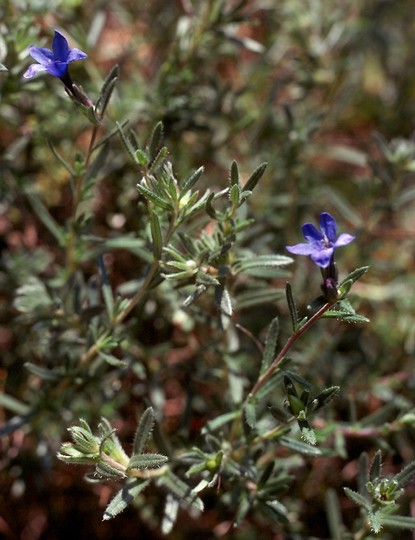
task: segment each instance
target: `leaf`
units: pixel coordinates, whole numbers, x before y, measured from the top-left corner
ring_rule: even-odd
[[[25,362],[24,367],[31,373],[35,375],[41,379],[47,381],[56,381],[61,380],[64,376],[64,374],[60,372],[56,369],[50,369],[42,367],[30,362]]]
[[[163,160],[168,153],[168,151],[167,147],[162,147],[149,165],[148,170],[148,172],[153,172],[161,165]]]
[[[415,461],[412,461],[401,470],[394,478],[397,482],[398,483],[397,488],[401,488],[405,486],[412,480],[415,475]]]
[[[243,188],[244,191],[253,191],[256,186],[263,175],[268,164],[264,162],[256,168],[247,181]]]
[[[61,155],[55,147],[51,141],[48,141],[48,145],[56,159],[59,161],[72,177],[75,177],[76,175],[75,171],[73,169]]]
[[[104,114],[116,84],[118,80],[119,74],[119,66],[115,65],[110,71],[105,80],[102,86],[101,91],[95,106],[95,110],[99,119],[102,120]]]
[[[202,429],[201,434],[203,435],[210,432],[215,431],[229,423],[235,420],[239,415],[239,411],[233,411],[221,415],[214,419],[208,422]]]
[[[145,488],[149,484],[150,480],[134,479],[130,481],[127,481],[125,486],[119,491],[111,501],[107,507],[104,514],[103,519],[105,521],[113,518],[124,510]]]
[[[292,293],[292,289],[290,283],[286,282],[286,296],[287,302],[289,309],[292,323],[292,327],[294,332],[297,330],[298,326],[298,313],[295,301]]]
[[[240,189],[238,185],[233,185],[230,190],[229,194],[229,198],[233,209],[235,209],[239,206],[240,200]]]
[[[259,507],[267,516],[276,521],[285,523],[289,523],[288,514],[286,507],[283,504],[276,500],[272,501],[260,502]]]
[[[161,454],[153,453],[148,453],[146,454],[136,454],[132,456],[127,466],[127,470],[136,469],[158,468],[165,464],[169,458]]]
[[[133,446],[133,455],[142,454],[148,439],[154,427],[155,421],[154,411],[152,407],[148,407],[141,416],[140,421],[135,434]]]
[[[321,450],[319,448],[315,447],[303,442],[284,436],[279,439],[280,444],[285,447],[297,453],[313,457],[318,457],[323,455]]]
[[[147,200],[151,202],[156,206],[165,210],[171,210],[171,205],[163,199],[158,195],[153,192],[143,185],[141,184],[137,184],[137,186],[136,186],[138,190]]]
[[[104,143],[98,154],[91,164],[88,168],[85,175],[85,181],[87,181],[95,178],[103,167],[108,156],[109,147],[109,143]]]
[[[382,454],[380,450],[378,450],[375,454],[372,461],[369,472],[369,478],[372,482],[379,478],[381,473],[381,468]]]
[[[236,300],[236,304],[238,311],[243,309],[247,309],[256,306],[263,306],[267,304],[273,303],[280,299],[284,296],[284,291],[280,289],[272,288],[257,288],[249,289],[243,292],[237,294]]]
[[[368,266],[364,266],[356,269],[346,276],[346,278],[341,282],[340,287],[344,282],[348,281],[352,281],[353,283],[359,279],[368,271],[370,267]]]
[[[160,120],[155,126],[153,130],[151,135],[148,149],[150,158],[150,160],[154,160],[156,157],[160,147],[163,135],[163,125]]]
[[[27,192],[26,194],[37,216],[49,231],[55,237],[61,247],[65,245],[65,232],[58,224],[51,215],[43,203],[38,196],[33,193]]]
[[[388,515],[382,514],[382,523],[384,526],[400,528],[409,529],[415,529],[415,518],[411,517]]]
[[[220,307],[222,313],[230,318],[232,316],[233,310],[231,298],[228,291],[226,287],[217,287],[215,290],[215,295],[218,303]],[[199,272],[198,275],[199,277]]]
[[[163,485],[170,490],[172,494],[178,498],[180,503],[188,506],[200,512],[203,511],[204,507],[203,501],[198,496],[190,487],[171,471],[169,470],[162,476],[157,479],[157,483]]]
[[[15,413],[23,415],[28,414],[30,410],[30,406],[19,400],[5,393],[1,392],[0,395],[0,405],[6,409]]]
[[[202,166],[195,171],[191,174],[189,178],[186,179],[180,189],[180,199],[190,190],[192,189],[194,185],[195,185],[202,175],[204,171],[204,167]]]
[[[102,351],[98,351],[98,356],[104,360],[108,365],[115,367],[123,368],[127,366],[127,362],[119,359],[113,355],[106,353]]]
[[[268,329],[262,361],[260,373],[264,373],[270,365],[273,360],[275,355],[275,351],[279,332],[279,320],[277,316],[272,320]]]
[[[115,467],[104,461],[101,460],[97,463],[94,475],[105,480],[117,480],[121,479],[126,478],[125,472]]]
[[[161,525],[161,530],[164,535],[169,534],[172,530],[177,518],[179,507],[180,507],[179,502],[171,493],[168,493],[166,499],[164,513]]]
[[[235,274],[246,272],[253,269],[262,268],[279,268],[287,265],[292,263],[293,259],[290,257],[282,255],[256,255],[245,259],[240,259],[235,261],[233,265],[233,269]]]
[[[101,286],[109,320],[112,321],[114,314],[114,300],[111,286],[110,285],[107,272],[105,267],[104,260],[102,254],[98,258],[98,267],[99,273],[101,280]]]
[[[364,508],[367,512],[371,512],[371,505],[369,501],[362,495],[359,493],[354,491],[349,488],[345,487],[344,490],[346,495],[357,505]]]
[[[53,304],[53,301],[44,283],[36,277],[30,276],[25,284],[19,287],[16,292],[16,296],[14,302],[14,307],[19,311],[23,313],[28,313],[40,309],[51,308]]]
[[[231,165],[230,174],[230,183],[231,187],[235,186],[239,186],[239,173],[238,166],[236,161],[233,161]]]
[[[121,123],[120,125],[117,121],[117,127],[122,141],[128,153],[132,159],[134,163],[138,163],[135,155],[136,150],[133,146],[131,142],[127,137],[123,131],[122,128]]]
[[[162,255],[163,241],[161,228],[160,223],[158,216],[153,210],[150,214],[150,221],[151,233],[153,245],[153,252],[155,260],[160,260]]]
[[[208,215],[213,219],[217,219],[217,215],[215,210],[212,204],[213,199],[215,198],[215,194],[214,193],[210,193],[205,203],[205,209]]]
[[[255,427],[256,423],[256,411],[257,401],[256,397],[251,394],[250,394],[244,407],[244,413],[246,421],[250,428],[252,429]]]

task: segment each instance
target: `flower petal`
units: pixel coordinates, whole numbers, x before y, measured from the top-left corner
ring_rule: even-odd
[[[69,63],[74,61],[81,60],[87,58],[87,54],[80,50],[76,48],[71,48],[67,57],[66,62]]]
[[[323,235],[314,225],[310,223],[305,223],[302,227],[303,234],[306,240],[311,243],[315,244],[317,242],[321,242],[322,238],[323,240]]]
[[[33,77],[38,73],[44,71],[46,71],[46,67],[40,64],[32,64],[23,75],[23,77],[28,79]]]
[[[286,246],[286,249],[291,253],[301,255],[310,255],[316,252],[316,248],[312,245],[309,243],[301,243],[291,246]]]
[[[311,255],[312,260],[319,266],[323,268],[326,268],[330,263],[333,254],[334,248],[326,248],[328,249],[323,249],[319,251],[314,251]]]
[[[328,212],[323,212],[320,216],[320,227],[322,232],[328,239],[330,243],[334,243],[336,239],[337,225],[335,220]]]
[[[63,77],[68,70],[68,66],[66,62],[62,62],[57,61],[53,62],[52,62],[46,66],[45,67],[46,71],[51,75],[59,78]]]
[[[334,242],[334,247],[338,247],[346,245],[352,242],[355,238],[355,236],[345,233],[344,233],[340,235],[339,236],[335,243]]]
[[[69,46],[67,41],[63,34],[62,34],[57,30],[55,30],[55,35],[53,40],[52,47],[54,55],[54,59],[63,62],[67,62],[67,59],[69,51]]]
[[[54,56],[51,50],[47,48],[43,48],[37,47],[33,45],[29,47],[29,53],[31,57],[39,63],[45,66],[46,65],[50,62],[54,60]]]

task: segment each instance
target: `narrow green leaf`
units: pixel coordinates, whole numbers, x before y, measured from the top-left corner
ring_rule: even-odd
[[[41,379],[47,381],[57,381],[63,378],[64,374],[60,372],[56,369],[50,369],[42,367],[30,362],[25,362],[24,367],[31,373],[35,375]]]
[[[292,450],[297,453],[314,457],[318,457],[322,455],[322,453],[320,449],[303,442],[287,437],[280,437],[279,441],[281,445]]]
[[[340,287],[344,282],[348,281],[352,281],[353,283],[359,279],[368,271],[370,267],[368,266],[364,266],[356,269],[346,276],[346,278],[341,282]]]
[[[123,131],[122,128],[121,123],[120,125],[117,121],[117,127],[122,141],[127,151],[134,163],[138,163],[135,155],[136,150],[133,146],[131,142],[127,137]]]
[[[65,244],[65,232],[58,224],[51,215],[44,204],[41,201],[38,196],[33,193],[27,192],[26,194],[36,214],[41,221],[51,233],[58,241],[59,245],[63,247]]]
[[[14,397],[4,393],[0,393],[0,406],[6,409],[15,413],[23,415],[28,414],[30,410],[30,406],[15,398]]]
[[[363,508],[368,512],[371,512],[371,505],[370,503],[364,496],[357,492],[352,490],[349,488],[345,487],[344,490],[346,495],[357,505]]]
[[[109,320],[112,321],[114,314],[114,299],[111,286],[109,280],[107,272],[105,267],[104,260],[102,254],[98,258],[98,268],[101,281],[101,287],[104,300],[106,307]]]
[[[238,526],[243,520],[245,518],[251,507],[251,503],[245,493],[244,493],[242,494],[241,495],[241,500],[236,512],[236,515],[233,522],[234,526]]]
[[[401,488],[405,486],[414,478],[415,474],[415,461],[412,461],[403,468],[394,478],[398,483],[398,488]]]
[[[102,138],[93,146],[92,150],[94,151],[99,147],[106,143],[107,142],[118,133],[119,133],[120,128],[121,129],[127,125],[129,121],[130,120],[126,119],[121,122],[121,123],[117,124],[117,127],[110,131],[107,135]]]
[[[278,522],[289,523],[288,514],[287,510],[283,504],[276,500],[272,501],[260,502],[259,507],[262,512],[272,519]]]
[[[154,412],[152,407],[148,407],[141,416],[140,421],[135,434],[133,446],[133,453],[134,455],[143,453],[146,444],[155,424],[155,417]]]
[[[168,153],[168,151],[167,147],[162,147],[154,158],[152,162],[150,164],[148,170],[150,172],[154,172],[162,163],[164,159]]]
[[[268,329],[262,361],[260,373],[264,373],[268,368],[273,360],[275,356],[275,351],[277,343],[279,331],[279,320],[276,316],[271,322]]]
[[[211,432],[215,431],[221,428],[227,424],[235,420],[239,415],[239,411],[233,411],[228,413],[223,414],[212,420],[207,423],[202,429],[202,435]]]
[[[247,181],[243,188],[244,191],[253,191],[256,186],[263,175],[268,164],[264,162],[256,168]]]
[[[98,356],[104,360],[108,365],[115,367],[123,368],[127,366],[127,362],[124,361],[117,358],[113,355],[99,351]]]
[[[190,487],[171,471],[169,469],[165,474],[157,479],[157,483],[163,485],[172,492],[171,493],[179,499],[180,503],[184,504],[200,512],[205,508],[202,500],[198,496]]]
[[[126,478],[126,474],[121,470],[115,467],[104,461],[100,460],[96,465],[94,475],[105,480],[118,480]]]
[[[246,309],[257,306],[262,306],[273,303],[280,299],[284,296],[284,291],[280,289],[265,287],[267,288],[257,288],[249,289],[238,294],[236,298],[236,306],[238,310]]]
[[[240,190],[239,186],[236,184],[231,187],[229,194],[230,201],[232,206],[232,208],[237,209],[240,203]]]
[[[154,160],[156,157],[160,147],[163,134],[163,125],[160,120],[155,126],[153,130],[150,138],[149,147],[149,152],[150,160]]]
[[[97,115],[101,121],[111,97],[119,76],[119,66],[115,65],[110,71],[105,80],[102,86],[101,91],[95,106],[95,110]]]
[[[293,263],[293,259],[287,256],[281,255],[256,255],[253,257],[248,257],[244,259],[239,259],[235,261],[233,265],[234,273],[237,274],[258,268],[278,268],[286,266]]]
[[[239,189],[239,179],[240,181],[238,166],[236,161],[233,161],[231,165],[230,174],[230,184],[231,188],[236,185]],[[239,201],[239,196],[238,199]]]
[[[395,528],[415,529],[415,518],[411,517],[399,516],[392,515],[382,514],[382,525]]]
[[[369,471],[369,478],[372,482],[376,480],[380,477],[381,471],[382,459],[382,455],[381,450],[378,450],[375,454],[372,461]]]
[[[127,470],[136,469],[158,468],[165,464],[168,460],[168,457],[160,454],[154,453],[148,453],[144,454],[136,454],[132,456],[127,466]]]
[[[105,143],[100,150],[98,154],[91,164],[88,168],[85,175],[85,181],[87,181],[95,178],[102,169],[108,156],[109,143]]]
[[[231,317],[233,312],[232,302],[228,290],[224,287],[217,287],[215,290],[215,295],[220,307],[221,312],[226,316]]]
[[[178,512],[180,505],[178,499],[174,497],[171,493],[168,493],[166,499],[165,507],[161,527],[162,534],[166,535],[171,532],[175,523],[177,519]]]
[[[141,149],[137,149],[134,154],[135,156],[135,158],[138,164],[142,166],[147,166],[149,162],[149,157],[147,153],[143,150]]]
[[[342,540],[342,532],[344,529],[340,507],[340,503],[336,492],[333,488],[329,488],[326,492],[325,499],[326,512],[330,533],[330,538],[333,540]]]
[[[51,141],[48,141],[48,145],[53,154],[58,161],[59,161],[72,177],[75,177],[76,175],[75,171],[61,155]]]
[[[151,211],[150,216],[150,222],[151,232],[153,247],[153,252],[155,260],[160,260],[162,255],[163,241],[161,228],[159,219],[157,214],[155,211]]]
[[[246,421],[250,428],[252,429],[255,427],[257,419],[256,416],[256,412],[257,400],[255,396],[251,395],[249,395],[245,405],[244,408],[244,413]]]
[[[210,193],[205,203],[205,209],[208,215],[213,219],[217,219],[217,215],[215,210],[212,204],[213,199],[215,198],[215,194],[214,193]]]
[[[149,201],[153,203],[156,206],[165,210],[171,210],[171,208],[170,204],[163,199],[158,195],[153,192],[143,185],[141,184],[137,184],[137,188],[140,193]]]
[[[192,189],[194,185],[195,185],[202,175],[204,171],[204,166],[200,167],[190,175],[190,177],[186,179],[180,189],[180,199],[190,190]]]
[[[133,479],[132,481],[127,481],[125,486],[119,491],[111,501],[107,507],[104,514],[103,519],[105,521],[113,518],[124,510],[145,488],[150,482],[150,480],[145,480]]]
[[[294,333],[297,330],[298,326],[298,313],[295,301],[292,293],[292,289],[290,284],[288,281],[286,284],[286,295],[287,303],[289,308],[292,324],[293,329]]]

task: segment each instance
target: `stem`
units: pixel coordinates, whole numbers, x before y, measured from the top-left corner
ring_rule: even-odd
[[[325,304],[296,331],[291,335],[278,355],[272,362],[268,368],[258,380],[254,386],[251,392],[246,398],[245,403],[246,403],[248,399],[256,395],[262,387],[272,376],[277,366],[297,340],[302,335],[321,318],[324,313],[335,303],[333,302],[329,302]]]
[[[85,173],[81,176],[76,176],[75,181],[75,192],[73,198],[71,215],[70,219],[67,244],[66,245],[66,258],[69,276],[73,274],[77,267],[77,263],[75,251],[76,251],[76,216],[78,208],[82,198],[82,188],[84,181],[84,177],[89,165],[93,150],[93,148],[96,138],[98,130],[98,126],[94,126],[91,133],[91,136],[85,161],[84,167]]]

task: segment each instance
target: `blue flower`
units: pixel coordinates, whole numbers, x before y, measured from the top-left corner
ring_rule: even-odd
[[[87,58],[87,54],[76,48],[70,48],[66,39],[58,30],[55,30],[55,34],[52,45],[52,51],[47,48],[37,47],[33,45],[29,47],[29,54],[37,63],[30,66],[23,76],[25,78],[31,78],[40,72],[45,71],[51,75],[59,78],[64,81],[68,74],[68,64],[75,61]]]
[[[349,234],[341,234],[336,240],[337,225],[335,219],[329,213],[325,212],[320,215],[320,232],[312,223],[307,223],[302,226],[302,231],[307,243],[300,243],[293,246],[286,246],[286,249],[293,254],[310,256],[315,263],[321,268],[325,268],[329,266],[333,259],[334,250],[339,247],[344,246],[353,241],[355,237]]]

